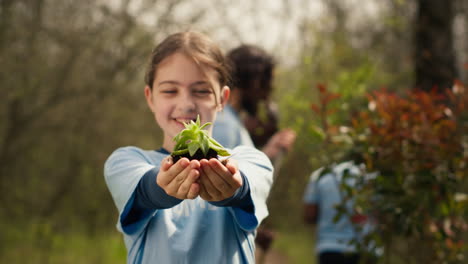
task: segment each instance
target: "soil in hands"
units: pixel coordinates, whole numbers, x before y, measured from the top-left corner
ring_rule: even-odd
[[[206,155],[204,155],[200,148],[199,150],[195,151],[197,152],[192,156],[190,156],[189,153],[187,153],[180,155],[171,155],[173,159],[174,164],[175,163],[180,159],[184,157],[189,159],[190,160],[200,160],[205,159],[210,160],[208,159],[214,158],[218,159],[218,155],[216,151],[212,149],[209,149]]]

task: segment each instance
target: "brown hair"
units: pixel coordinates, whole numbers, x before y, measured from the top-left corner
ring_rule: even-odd
[[[191,31],[186,31],[173,34],[169,36],[156,46],[152,52],[150,62],[147,68],[145,79],[145,83],[152,89],[153,84],[158,65],[166,58],[177,52],[181,52],[193,59],[198,65],[211,68],[215,70],[218,76],[217,77],[221,88],[229,83],[229,70],[224,56],[220,48],[210,38],[203,34]]]
[[[231,73],[232,77],[231,89],[238,89],[242,91],[242,95],[241,102],[242,108],[252,115],[256,115],[258,102],[254,102],[247,94],[256,90],[259,89],[269,95],[271,94],[272,90],[273,73],[276,62],[272,56],[259,46],[244,44],[232,50],[227,54],[227,58],[230,64],[232,71]]]
[[[252,81],[259,78],[262,88],[271,90],[271,83],[273,76],[273,71],[275,66],[275,62],[272,56],[268,54],[265,50],[258,46],[244,44],[230,51],[227,56],[232,69],[232,88],[237,88],[248,91],[252,89]]]

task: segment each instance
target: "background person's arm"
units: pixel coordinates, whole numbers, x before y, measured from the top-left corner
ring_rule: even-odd
[[[303,218],[304,216],[304,222],[307,224],[315,224],[317,223],[318,215],[318,205],[316,204],[305,204],[304,207]]]

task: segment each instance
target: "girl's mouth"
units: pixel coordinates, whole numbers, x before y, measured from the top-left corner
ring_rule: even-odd
[[[175,121],[181,123],[183,126],[183,124],[187,124],[191,122],[189,121],[191,121],[195,122],[196,120],[196,118],[174,118]]]

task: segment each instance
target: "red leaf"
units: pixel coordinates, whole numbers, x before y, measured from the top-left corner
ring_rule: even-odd
[[[311,104],[310,108],[318,115],[320,115],[320,111],[321,112],[319,107],[315,104]]]
[[[317,85],[317,89],[318,88],[320,93],[324,93],[328,91],[327,90],[326,85],[320,83],[320,84]]]

